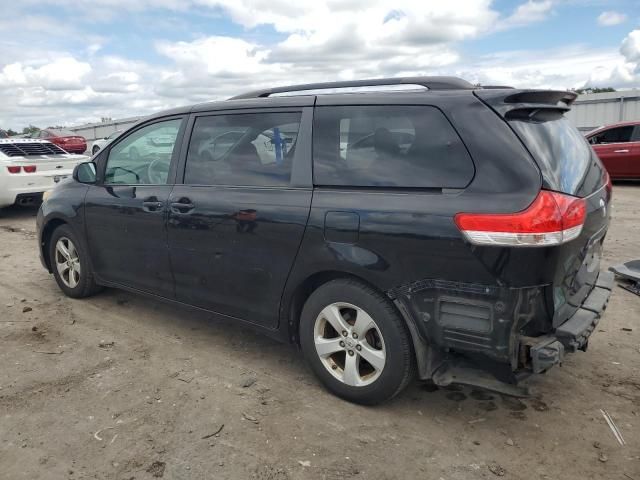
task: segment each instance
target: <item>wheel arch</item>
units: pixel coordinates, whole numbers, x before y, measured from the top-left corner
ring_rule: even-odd
[[[309,296],[316,290],[323,285],[333,280],[342,279],[352,279],[363,283],[379,291],[380,289],[358,276],[348,272],[333,270],[327,270],[323,271],[319,271],[309,275],[299,283],[283,305],[281,317],[286,323],[285,327],[288,333],[288,340],[293,343],[299,346],[299,325],[301,312]]]
[[[44,226],[42,232],[40,244],[41,253],[46,267],[50,274],[52,273],[52,269],[49,244],[53,233],[57,228],[63,225],[69,225],[68,222],[60,218],[56,217],[49,220]]]

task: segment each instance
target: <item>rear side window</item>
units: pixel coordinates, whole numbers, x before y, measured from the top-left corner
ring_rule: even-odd
[[[324,106],[315,108],[313,141],[314,161],[314,183],[318,185],[335,186],[384,187],[441,188],[462,188],[469,184],[475,172],[473,163],[459,136],[441,111],[434,107],[426,106],[396,106]]]
[[[541,170],[545,183],[550,189],[569,194],[576,194],[582,190],[588,175],[592,169],[596,184],[601,176],[600,168],[590,169],[592,163],[599,167],[598,161],[592,158],[592,150],[583,135],[562,115],[550,115],[548,121],[541,118],[530,120],[510,120],[509,122],[531,153]],[[592,183],[590,178],[588,183]]]
[[[194,185],[280,186],[287,186],[290,181],[293,157],[299,129],[301,113],[288,113],[224,114],[197,118],[193,130],[187,156],[184,183]]]
[[[623,127],[611,128],[589,138],[590,143],[595,144],[620,143],[626,143],[632,141],[632,138],[634,130],[634,126],[625,126]]]

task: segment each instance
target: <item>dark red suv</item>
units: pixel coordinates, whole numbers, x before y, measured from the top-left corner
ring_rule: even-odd
[[[640,121],[630,122],[618,123],[602,127],[587,134],[587,139],[607,169],[610,176],[614,179],[640,178]]]

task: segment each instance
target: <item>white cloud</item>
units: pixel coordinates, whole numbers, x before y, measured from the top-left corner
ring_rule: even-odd
[[[593,72],[594,66],[599,66],[609,71],[615,68],[619,60],[614,49],[594,49],[579,45],[555,49],[551,52],[545,50],[535,51],[511,51],[499,53],[482,57],[465,68],[455,72],[474,83],[480,83],[486,85],[506,85],[522,88],[541,88],[564,89],[582,87]]]
[[[19,62],[10,64],[5,66],[0,73],[0,87],[24,86],[34,84],[49,90],[74,90],[83,88],[83,80],[85,76],[91,72],[91,67],[88,63],[81,62],[72,57],[63,57],[39,66],[24,65]]]
[[[177,65],[186,69],[196,68],[209,75],[222,74],[226,73],[230,74],[249,75],[261,72],[268,68],[265,61],[269,54],[269,50],[239,38],[214,36],[196,40],[192,42],[158,42],[157,47],[158,52],[172,60]]]
[[[622,42],[619,51],[620,54],[613,65],[609,67],[603,67],[599,66],[594,69],[587,82],[586,86],[598,87],[637,88],[640,84],[640,28],[629,33]]]
[[[528,0],[527,2],[520,5],[516,8],[512,15],[503,20],[498,26],[499,29],[510,28],[526,25],[532,23],[539,22],[547,18],[552,10],[553,4],[551,0]]]
[[[488,29],[498,17],[498,13],[491,9],[491,0],[460,0],[453,2],[417,2],[413,0],[397,0],[392,3],[382,0],[352,0],[348,2],[329,0],[324,2],[313,0],[301,0],[294,2],[283,0],[266,1],[262,0],[196,0],[205,4],[217,6],[228,12],[233,20],[247,28],[268,24],[281,32],[304,32],[321,35],[335,31],[341,31],[348,26],[356,29],[351,32],[361,38],[365,35],[373,40],[396,35],[400,38],[409,38],[413,35],[417,36],[419,30],[433,42],[440,41],[460,40],[477,34]]]
[[[0,38],[0,126],[18,128],[32,122],[39,125],[76,124],[105,117],[118,118],[145,114],[179,105],[226,98],[250,89],[286,84],[387,76],[432,75],[458,75],[475,83],[512,85],[518,87],[568,88],[586,86],[631,86],[639,83],[640,30],[629,33],[618,50],[577,45],[538,51],[504,51],[480,57],[465,56],[462,44],[507,28],[515,28],[541,21],[553,14],[555,3],[550,0],[523,1],[508,14],[498,14],[490,0],[464,0],[444,2],[401,0],[313,0],[160,0],[161,4],[151,1],[95,0],[90,4],[99,12],[106,9],[116,16],[130,11],[135,17],[158,5],[175,12],[190,8],[209,15],[229,17],[246,30],[239,34],[187,36],[172,40],[158,38],[151,42],[149,60],[137,60],[104,53],[115,40],[81,30],[82,24],[70,29],[71,33],[57,27],[51,18],[29,15],[20,25],[0,19],[0,28],[9,33]],[[47,0],[63,8],[73,8],[73,0]],[[272,27],[278,35],[260,36],[263,26]],[[34,11],[37,0],[24,0]]]
[[[624,57],[627,63],[640,63],[640,29],[637,29],[628,34],[628,35],[623,41],[621,45],[620,52]]]
[[[627,15],[625,14],[614,11],[603,11],[598,17],[598,24],[602,26],[614,26],[623,23],[627,20]]]

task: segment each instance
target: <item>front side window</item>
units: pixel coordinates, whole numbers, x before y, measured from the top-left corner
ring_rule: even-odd
[[[254,114],[233,114],[198,117],[194,125],[187,156],[184,183],[194,185],[280,186],[285,186],[289,184],[294,153],[300,122],[301,113],[256,113]]]
[[[470,182],[474,174],[473,163],[460,138],[441,111],[434,107],[426,106],[329,106],[317,107],[314,116],[314,183],[318,185],[337,186],[433,188],[463,188]]]
[[[130,134],[112,147],[108,156],[105,174],[105,184],[165,184],[167,181],[169,169],[178,133],[182,119],[175,119],[155,123],[144,127]]]

